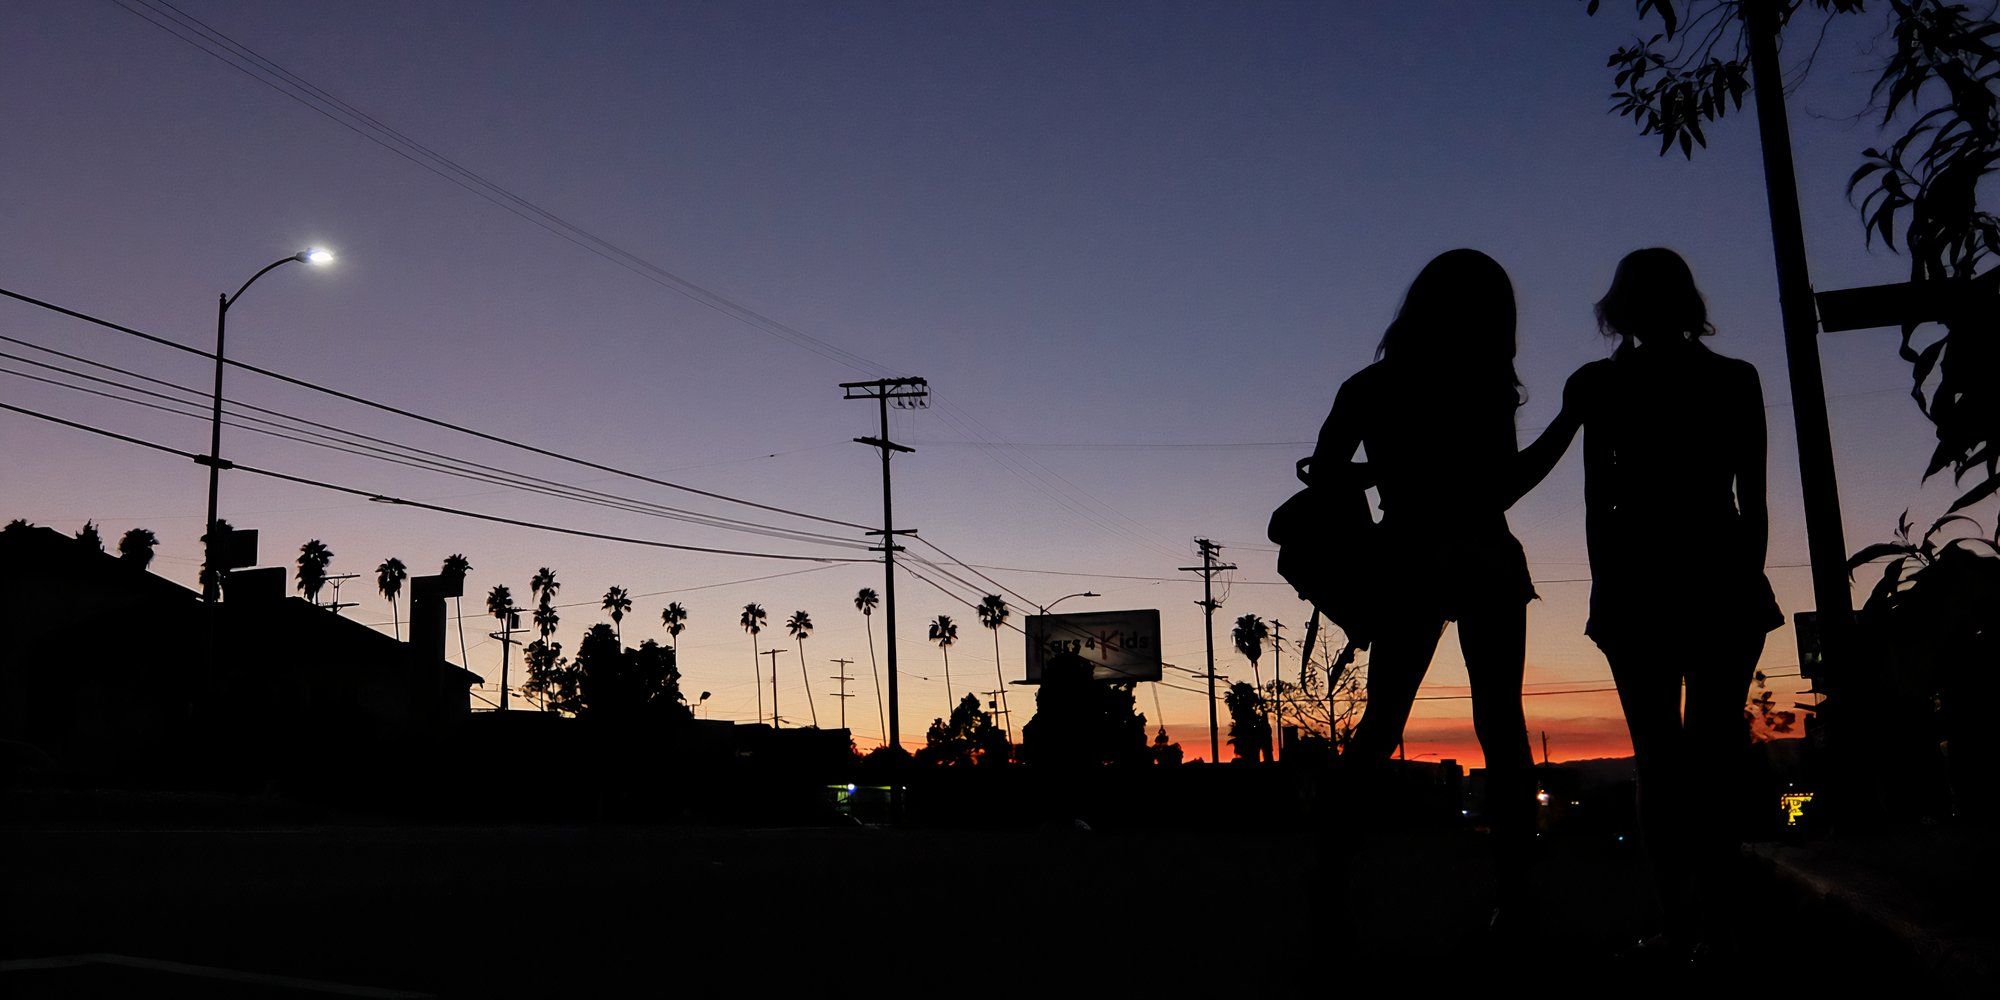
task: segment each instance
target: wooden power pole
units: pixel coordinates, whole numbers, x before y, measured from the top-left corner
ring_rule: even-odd
[[[1205,619],[1209,722],[1211,748],[1210,763],[1220,763],[1219,734],[1215,685],[1216,680],[1213,617],[1219,605],[1212,597],[1212,579],[1218,573],[1236,569],[1236,565],[1216,563],[1215,559],[1222,547],[1206,538],[1197,538],[1196,542],[1204,563],[1198,567],[1180,567],[1180,571],[1197,573],[1201,576],[1204,586],[1204,598],[1196,603],[1204,609]]]
[[[913,453],[914,449],[889,441],[888,412],[893,400],[898,407],[923,407],[928,397],[927,382],[924,378],[900,378],[841,384],[846,399],[873,399],[879,403],[880,436],[855,438],[856,442],[879,448],[881,460],[883,510],[882,547],[885,580],[883,593],[888,674],[888,739],[892,747],[900,750],[898,656],[896,632],[895,553],[902,548],[895,543],[896,534],[910,534],[908,530],[899,532],[894,528],[891,482],[891,458],[894,453]]]

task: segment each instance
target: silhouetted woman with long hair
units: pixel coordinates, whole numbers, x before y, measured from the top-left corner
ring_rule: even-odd
[[[1677,956],[1716,934],[1728,891],[1727,867],[1737,839],[1729,819],[1748,733],[1744,704],[1767,633],[1783,622],[1763,569],[1767,547],[1766,424],[1758,373],[1748,362],[1715,355],[1701,341],[1716,332],[1687,264],[1672,250],[1652,247],[1626,255],[1595,312],[1601,333],[1619,342],[1610,358],[1585,365],[1568,380],[1561,415],[1524,458],[1539,470],[1553,464],[1580,424],[1584,434],[1587,540],[1593,581],[1586,630],[1608,659],[1628,725],[1639,775],[1640,825],[1659,889],[1665,933],[1646,942],[1648,951]]]
[[[1487,768],[1486,811],[1497,839],[1499,919],[1516,910],[1534,821],[1534,778],[1521,701],[1527,602],[1535,598],[1522,548],[1509,529],[1505,512],[1529,484],[1521,483],[1514,414],[1522,399],[1514,366],[1517,310],[1511,281],[1497,262],[1479,251],[1460,249],[1441,254],[1420,271],[1380,344],[1376,361],[1341,385],[1311,460],[1315,484],[1345,473],[1378,487],[1384,563],[1351,571],[1381,574],[1386,612],[1377,623],[1368,663],[1366,706],[1343,757],[1351,772],[1388,760],[1399,745],[1416,695],[1447,623],[1455,621],[1471,688],[1473,722]],[[1349,465],[1358,445],[1366,449],[1366,465]]]

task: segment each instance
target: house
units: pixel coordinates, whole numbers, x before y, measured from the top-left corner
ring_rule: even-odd
[[[435,597],[412,608],[411,634],[428,640],[409,644],[282,592],[284,579],[249,575],[218,604],[204,604],[196,592],[51,529],[16,525],[0,532],[0,606],[10,610],[11,634],[0,652],[0,737],[31,744],[71,771],[118,776],[212,773],[267,777],[346,755],[377,755],[437,743],[469,714],[469,687],[480,678],[443,660],[443,599]]]

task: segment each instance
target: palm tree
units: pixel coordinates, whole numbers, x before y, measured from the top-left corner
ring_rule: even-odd
[[[560,617],[553,605],[553,599],[561,586],[553,570],[542,566],[530,580],[531,594],[537,598],[537,605],[533,613],[533,621],[541,639],[545,642],[550,638],[558,626]]]
[[[129,530],[122,536],[118,546],[119,557],[142,570],[146,569],[153,557],[159,539],[151,530],[143,528],[134,528]]]
[[[889,739],[886,729],[886,712],[883,701],[880,673],[872,640],[872,613],[879,603],[879,596],[875,590],[863,587],[859,590],[854,599],[854,605],[864,616],[864,629],[867,635],[874,685],[878,700],[878,725],[882,733],[882,743],[887,746]]]
[[[1002,728],[1011,746],[1011,735],[1009,731],[1011,720],[1006,701],[1006,681],[1001,666],[1000,644],[998,631],[1010,617],[1011,610],[999,594],[987,594],[981,601],[976,611],[981,624],[993,632],[996,656],[996,676],[1001,704],[1001,718],[1007,724]]]
[[[469,666],[463,629],[462,595],[465,578],[473,568],[466,556],[460,553],[455,553],[445,558],[443,562],[440,575],[454,582],[457,595],[454,599],[461,649],[461,666]]]
[[[798,610],[786,622],[787,631],[797,641],[803,679],[805,683],[814,728],[818,728],[816,712],[816,704],[811,693],[811,683],[802,644],[812,630],[814,625],[806,611]]]
[[[951,706],[957,704],[952,696],[952,687],[949,675],[949,666],[948,647],[956,642],[958,635],[957,626],[948,615],[939,615],[930,625],[928,631],[929,639],[939,645],[943,655],[946,690],[948,706],[947,717]]]
[[[408,574],[405,564],[398,558],[390,557],[377,566],[377,577],[378,589],[391,605],[396,638],[400,642],[400,621],[397,600]]]
[[[503,651],[500,692],[500,710],[507,711],[508,699],[508,662],[511,649],[511,624],[516,611],[509,587],[498,583],[490,590],[486,600],[487,612],[499,621],[502,633],[508,637],[501,642]]]
[[[557,580],[555,572],[547,567],[541,567],[530,580],[531,595],[540,600],[552,600],[559,590],[561,585]]]
[[[1258,665],[1265,643],[1269,636],[1268,624],[1253,614],[1247,614],[1238,618],[1231,633],[1232,640],[1237,651],[1246,657],[1252,667],[1257,693],[1262,693],[1261,676]],[[1271,729],[1275,736],[1275,723]]]
[[[677,655],[677,637],[684,629],[688,614],[684,606],[677,602],[671,602],[663,609],[661,617],[662,623],[669,635],[672,645]]]
[[[533,622],[539,636],[539,642],[529,644],[525,649],[530,682],[523,689],[541,694],[541,705],[544,711],[550,710],[552,685],[548,677],[558,655],[559,646],[552,649],[549,640],[558,627],[560,617],[552,601],[561,586],[553,570],[545,566],[540,568],[532,577],[530,583],[531,593],[537,600],[533,613]],[[542,679],[537,681],[538,669]]]
[[[604,595],[601,607],[610,614],[619,642],[622,649],[622,618],[625,612],[630,610],[633,604],[625,588],[618,586],[611,586]]]
[[[751,603],[745,605],[739,619],[740,626],[751,636],[753,643],[753,688],[756,692],[758,703],[758,723],[763,723],[763,709],[761,697],[761,670],[758,663],[759,652],[756,638],[768,616],[764,609],[758,604]],[[776,691],[774,686],[774,723]]]
[[[302,545],[297,562],[298,570],[296,586],[315,606],[319,594],[326,582],[326,571],[334,554],[324,543],[317,539],[313,539]]]

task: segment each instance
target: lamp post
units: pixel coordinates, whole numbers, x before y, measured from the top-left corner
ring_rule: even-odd
[[[217,572],[213,564],[213,551],[218,540],[216,530],[218,511],[219,472],[223,464],[219,456],[226,321],[229,308],[253,283],[267,273],[287,263],[296,262],[323,265],[334,261],[334,255],[329,251],[318,248],[310,248],[270,263],[251,276],[234,294],[219,294],[211,432],[211,447],[205,462],[209,468],[205,547],[209,555],[210,570],[203,582],[203,601],[214,602],[219,596]]]
[[[1050,608],[1072,597],[1100,597],[1101,595],[1094,592],[1086,591],[1077,593],[1065,595],[1055,600],[1044,606],[1039,606],[1039,610],[1042,615],[1047,615]]]

